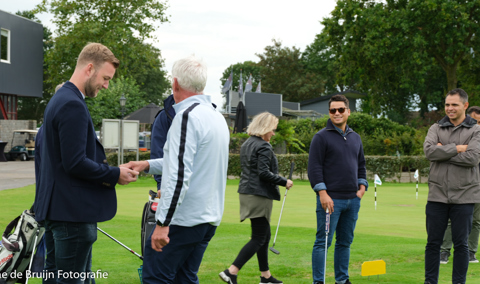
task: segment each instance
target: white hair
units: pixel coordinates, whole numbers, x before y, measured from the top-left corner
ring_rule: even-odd
[[[196,94],[202,93],[206,85],[207,77],[207,68],[205,62],[202,60],[197,58],[193,55],[192,55],[185,58],[178,60],[173,64],[172,71],[172,84],[175,77],[178,83],[181,88],[191,92],[198,93]]]

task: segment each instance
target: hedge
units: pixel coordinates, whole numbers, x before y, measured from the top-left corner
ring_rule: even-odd
[[[421,176],[428,176],[430,163],[424,156],[403,156],[399,157],[387,156],[365,156],[367,169],[369,174],[368,178],[373,180],[373,174],[378,174],[383,180],[389,178],[396,178],[400,182],[401,173],[406,171],[413,172],[418,169],[420,174],[420,178],[419,182],[421,182]],[[301,179],[307,180],[308,154],[277,154],[277,158],[279,163],[279,171],[280,175],[287,177],[290,171],[290,165],[292,161],[295,162],[295,167],[294,174]],[[230,176],[239,177],[241,173],[240,154],[230,154],[229,158],[228,175]],[[107,153],[107,159],[110,165],[117,165],[117,153]],[[136,152],[126,152],[124,155],[125,159],[125,163],[136,160]],[[139,156],[140,161],[150,159],[150,152],[141,152]]]

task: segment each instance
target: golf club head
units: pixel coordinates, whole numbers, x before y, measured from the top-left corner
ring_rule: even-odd
[[[280,254],[280,252],[272,247],[270,247],[270,250],[274,253],[278,255]]]

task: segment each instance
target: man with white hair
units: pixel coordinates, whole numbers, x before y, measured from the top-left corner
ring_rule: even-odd
[[[161,159],[133,162],[123,165],[129,168],[140,171],[145,170],[152,174],[162,174],[161,188],[162,194],[157,207],[156,216],[157,224],[150,237],[146,240],[143,269],[143,283],[199,283],[197,274],[204,252],[223,216],[229,149],[229,131],[225,120],[212,104],[210,96],[202,95],[206,84],[207,74],[206,64],[193,56],[175,61],[172,70],[172,86],[175,103],[174,107],[176,114],[169,130],[164,148],[164,157]]]

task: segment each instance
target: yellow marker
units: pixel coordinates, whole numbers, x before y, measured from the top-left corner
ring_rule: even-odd
[[[377,260],[375,261],[367,261],[362,264],[361,276],[370,276],[375,275],[386,274],[386,264],[384,260]]]

